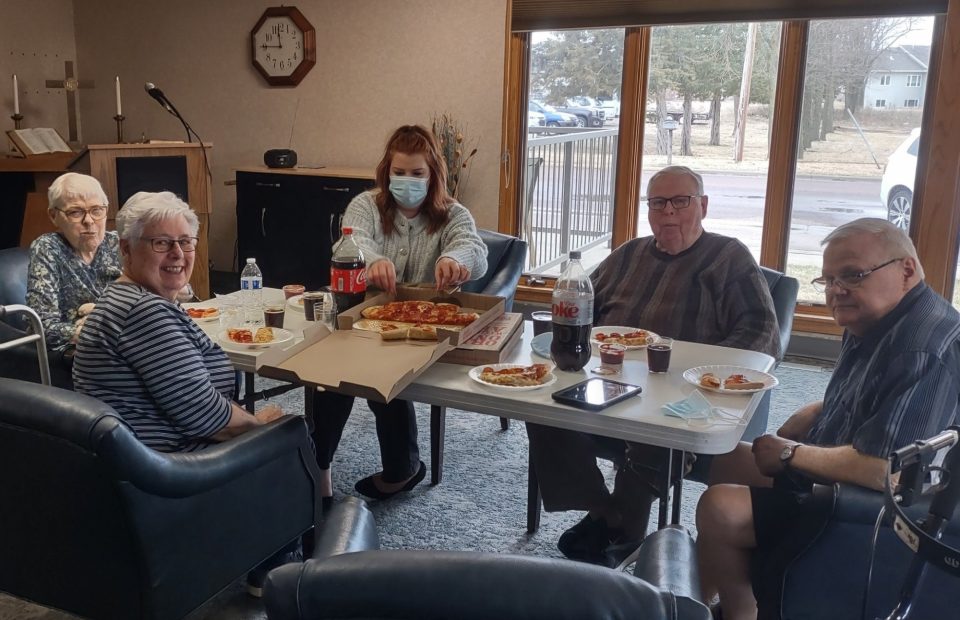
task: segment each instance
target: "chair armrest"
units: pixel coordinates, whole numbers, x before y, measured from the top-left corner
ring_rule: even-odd
[[[163,453],[152,450],[140,443],[128,429],[121,430],[116,418],[108,417],[97,424],[114,424],[115,428],[107,431],[101,439],[98,453],[111,464],[118,478],[130,482],[143,491],[155,495],[171,498],[187,497],[219,487],[254,470],[275,459],[298,450],[301,458],[313,458],[309,445],[305,422],[301,416],[287,415],[277,420],[247,432],[238,437],[194,453]]]
[[[335,505],[325,517],[316,535],[312,558],[320,559],[346,553],[379,549],[379,540],[373,515],[364,501],[354,497],[347,497],[342,501]]]

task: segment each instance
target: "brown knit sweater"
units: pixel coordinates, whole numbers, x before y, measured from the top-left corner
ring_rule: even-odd
[[[694,245],[680,254],[671,256],[656,249],[653,236],[633,239],[615,250],[593,273],[592,279],[595,290],[594,325],[615,325],[644,328],[661,335],[688,341],[726,346],[766,353],[781,358],[779,331],[772,299],[766,282],[749,250],[737,239],[704,232]]]

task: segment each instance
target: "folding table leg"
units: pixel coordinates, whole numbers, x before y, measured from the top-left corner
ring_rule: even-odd
[[[255,393],[255,374],[250,372],[244,372],[244,393],[243,406],[249,413],[254,413],[255,409],[256,396]]]
[[[671,524],[675,525],[679,525],[680,521],[681,503],[684,475],[686,468],[686,458],[685,451],[681,451],[679,478],[672,484],[674,492],[672,506],[672,515]]]
[[[528,457],[528,490],[527,513],[527,534],[534,534],[538,529],[540,524],[541,510],[541,496],[537,477],[534,465],[532,459]]]
[[[509,429],[509,418],[504,417],[500,417],[500,420],[501,430],[505,431]]]
[[[667,525],[669,513],[669,505],[672,474],[673,456],[674,452],[673,449],[668,449],[666,475],[663,483],[659,485],[661,493],[659,498],[658,513],[658,529],[663,529]]]
[[[445,421],[446,407],[433,405],[431,407],[431,428],[430,432],[431,452],[431,485],[436,485],[440,483],[442,479],[444,439],[445,435]]]

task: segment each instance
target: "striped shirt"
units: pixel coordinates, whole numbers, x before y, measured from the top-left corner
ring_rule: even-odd
[[[394,215],[396,230],[389,236],[383,235],[382,218],[374,200],[377,190],[371,190],[358,195],[349,204],[343,219],[343,227],[353,227],[355,239],[361,248],[368,267],[378,260],[387,258],[395,265],[398,283],[419,283],[435,281],[435,262],[442,257],[452,258],[469,270],[471,280],[482,277],[487,269],[487,248],[477,233],[473,217],[463,205],[455,203],[450,206],[449,218],[445,226],[435,233],[427,233],[427,218],[420,214],[410,220],[398,211]]]
[[[917,440],[932,436],[959,422],[958,409],[960,402],[960,314],[945,300],[924,283],[920,283],[907,293],[897,306],[860,338],[846,332],[835,370],[826,389],[822,412],[808,434],[807,443],[824,446],[852,445],[858,452],[886,459],[891,452]]]
[[[220,347],[214,344],[179,305],[162,298],[137,285],[118,282],[109,285],[85,323],[78,340],[73,372],[75,389],[98,399],[113,407],[132,428],[145,445],[163,452],[193,451],[211,443],[210,437],[225,427],[231,418],[231,397],[235,380],[233,367]]]
[[[617,248],[596,269],[591,278],[595,289],[594,324],[644,328],[660,335],[691,342],[725,346],[766,353],[779,359],[781,355],[779,329],[769,288],[749,250],[737,239],[705,232],[690,248],[676,255],[670,255],[656,249],[653,236],[634,239]]]

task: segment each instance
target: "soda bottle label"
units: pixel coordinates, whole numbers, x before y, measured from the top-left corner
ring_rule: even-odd
[[[366,291],[365,268],[349,269],[339,269],[331,266],[331,289],[336,292],[341,293],[363,293]]]
[[[593,319],[593,299],[579,298],[575,299],[554,299],[552,306],[553,323],[568,325],[587,325],[592,323]]]

